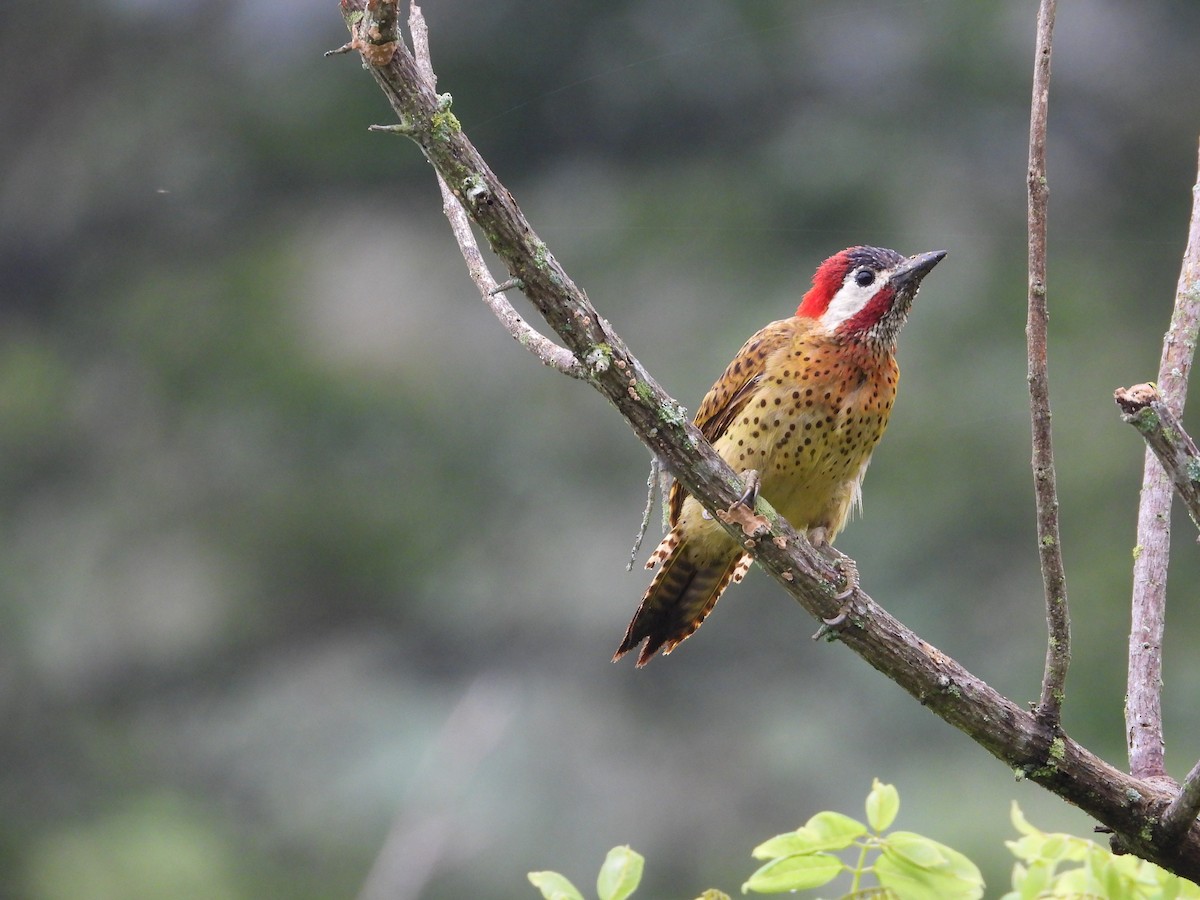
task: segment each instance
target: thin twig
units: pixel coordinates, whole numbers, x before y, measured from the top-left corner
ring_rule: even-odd
[[[652,457],[650,469],[647,481],[647,497],[639,529],[635,537],[626,571],[632,571],[649,525],[653,510],[656,491],[664,498],[664,508],[667,494],[665,490],[660,490],[660,474],[662,470],[661,461],[656,457]]]
[[[443,202],[443,209],[470,274],[484,301],[508,333],[545,365],[571,377],[582,379],[587,377],[587,370],[569,350],[557,344],[530,326],[507,300],[487,267],[474,236],[469,219],[462,204],[450,189],[440,173],[435,173]],[[412,2],[408,21],[417,68],[431,90],[436,92],[436,76],[431,61],[428,38],[428,30],[419,5]],[[489,203],[490,198],[482,184],[467,189],[465,196],[470,203]]]
[[[1057,489],[1051,434],[1051,418],[1047,364],[1046,227],[1048,191],[1045,156],[1052,41],[1056,7],[1055,0],[1042,0],[1039,7],[1031,109],[1028,182],[1028,243],[1029,267],[1027,336],[1033,448],[1032,461],[1035,488],[1038,547],[1045,594],[1048,630],[1048,642],[1040,700],[1037,709],[1038,720],[1051,727],[1058,728],[1070,658],[1070,620],[1059,530]]]
[[[1169,556],[1172,483],[1151,448],[1146,449],[1143,482],[1139,508],[1134,568],[1125,718],[1131,774],[1138,778],[1165,774],[1161,697],[1162,667],[1161,653],[1165,622],[1166,586]],[[1181,419],[1200,320],[1200,176],[1198,172],[1187,241],[1170,326],[1165,335],[1157,385],[1162,404],[1176,419]]]
[[[1122,411],[1122,419],[1141,434],[1160,465],[1164,469],[1195,525],[1200,529],[1200,451],[1191,437],[1162,399],[1157,387],[1152,384],[1143,384],[1128,388],[1120,388],[1114,394],[1114,399]]]

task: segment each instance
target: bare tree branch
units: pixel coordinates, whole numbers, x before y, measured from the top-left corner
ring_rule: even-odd
[[[744,485],[685,417],[682,408],[662,390],[540,240],[513,199],[463,133],[459,123],[418,70],[412,55],[401,41],[387,66],[367,66],[409,134],[444,180],[539,312],[587,372],[586,380],[612,403],[637,435],[692,496],[713,514],[736,505]],[[1113,831],[1129,850],[1187,877],[1200,880],[1200,828],[1193,827],[1169,854],[1152,841],[1149,829],[1173,797],[1163,787],[1128,776],[1005,697],[897,621],[860,589],[845,624],[833,636],[943,719],[958,728],[1015,771],[1084,809]],[[765,536],[746,539],[737,525],[721,525],[740,539],[762,567],[815,618],[830,618],[839,612],[839,571],[784,520],[767,508],[771,528]],[[353,33],[361,29],[363,0],[340,0],[342,13]]]
[[[1145,778],[1165,775],[1161,697],[1162,667],[1161,652],[1165,622],[1166,586],[1170,544],[1170,511],[1172,480],[1183,490],[1183,483],[1190,485],[1192,468],[1170,477],[1156,456],[1156,443],[1143,431],[1149,443],[1145,456],[1135,555],[1125,717],[1131,774]],[[1180,425],[1200,322],[1200,175],[1198,171],[1188,235],[1170,326],[1165,335],[1156,391],[1159,425],[1169,416],[1174,438],[1184,433]],[[1150,425],[1148,414],[1138,413],[1131,424]]]
[[[1185,778],[1179,793],[1163,813],[1159,826],[1160,840],[1163,846],[1170,847],[1177,843],[1188,831],[1200,812],[1200,762],[1197,762]]]
[[[1070,624],[1065,573],[1062,559],[1055,470],[1052,444],[1047,359],[1046,244],[1048,187],[1045,156],[1052,41],[1056,7],[1055,0],[1042,0],[1039,8],[1032,93],[1028,177],[1028,245],[1029,265],[1027,343],[1033,445],[1032,462],[1035,489],[1038,549],[1045,593],[1048,633],[1045,667],[1037,716],[1046,725],[1058,728],[1070,659]]]
[[[491,274],[476,241],[463,205],[446,184],[440,172],[435,172],[443,203],[443,210],[472,279],[479,290],[482,298],[507,332],[546,366],[574,378],[583,379],[587,377],[586,369],[569,350],[558,345],[529,325],[502,294],[513,284],[499,285]],[[430,90],[436,92],[436,75],[433,69],[429,48],[427,27],[418,4],[413,3],[410,10],[409,25],[417,69]],[[397,0],[376,0],[369,4],[361,30],[374,34],[373,16],[384,20],[380,28],[399,20]],[[467,188],[468,199],[476,203],[490,202],[482,186]],[[410,137],[410,130],[404,122],[397,126],[372,126],[372,130],[396,133]],[[450,101],[447,95],[438,99],[448,110]],[[357,48],[353,39],[346,47]]]
[[[1173,485],[1194,523],[1200,529],[1200,453],[1193,440],[1162,399],[1157,387],[1152,384],[1143,384],[1128,388],[1120,388],[1113,395],[1122,412],[1122,419],[1139,431]]]

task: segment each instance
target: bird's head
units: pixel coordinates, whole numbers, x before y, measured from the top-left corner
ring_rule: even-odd
[[[906,319],[923,277],[946,255],[946,251],[935,251],[907,257],[893,250],[866,246],[847,248],[824,261],[813,276],[813,286],[804,297],[797,311],[797,316],[815,319],[827,330],[844,339],[891,347]]]

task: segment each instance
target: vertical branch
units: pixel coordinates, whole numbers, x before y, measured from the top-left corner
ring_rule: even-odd
[[[1150,448],[1146,450],[1143,483],[1139,507],[1135,555],[1126,706],[1125,713],[1131,775],[1141,778],[1165,775],[1161,703],[1161,650],[1165,618],[1166,584],[1169,553],[1172,482]],[[1181,419],[1200,318],[1200,171],[1193,189],[1193,204],[1188,239],[1178,284],[1170,326],[1165,336],[1157,383],[1161,400],[1177,419]]]
[[[1051,419],[1047,365],[1046,226],[1048,192],[1045,155],[1052,40],[1056,0],[1041,0],[1038,16],[1031,110],[1028,181],[1028,249],[1029,261],[1027,344],[1033,444],[1032,463],[1035,487],[1038,547],[1044,586],[1049,634],[1043,683],[1036,717],[1046,726],[1059,726],[1065,681],[1070,661],[1070,624],[1059,531],[1057,490],[1051,436]]]

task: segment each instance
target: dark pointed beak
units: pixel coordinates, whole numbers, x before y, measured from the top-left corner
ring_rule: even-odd
[[[897,292],[908,290],[915,291],[921,281],[948,253],[944,250],[938,250],[916,255],[911,257],[896,271],[891,275],[890,283]]]

